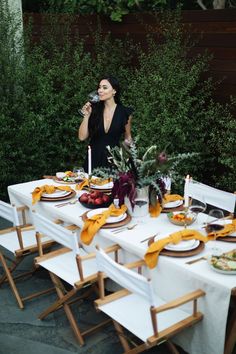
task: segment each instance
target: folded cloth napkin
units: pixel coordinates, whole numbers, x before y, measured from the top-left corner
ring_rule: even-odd
[[[160,214],[162,210],[162,207],[158,201],[157,202],[155,206],[150,204],[149,207],[149,212],[152,218],[153,217],[158,217]],[[167,203],[179,200],[181,200],[185,199],[181,196],[177,194],[165,194],[165,195],[163,199],[163,205],[165,205]]]
[[[81,183],[79,183],[76,187],[77,190],[82,190],[85,186],[89,186],[89,181],[90,183],[91,184],[97,185],[101,186],[106,184],[112,181],[110,180],[112,179],[107,179],[103,180],[99,178],[94,178],[90,179],[90,182],[88,178],[84,179]]]
[[[112,203],[109,208],[101,214],[97,214],[86,220],[84,224],[83,228],[81,232],[81,237],[80,235],[81,240],[84,244],[89,245],[92,241],[95,235],[100,228],[105,224],[108,217],[113,216],[119,216],[125,213],[127,209],[128,208],[124,205],[123,204],[120,208],[116,208]]]
[[[167,203],[172,202],[179,200],[181,200],[185,199],[181,196],[177,194],[165,194],[163,202],[165,203],[163,204]]]
[[[184,229],[184,230],[176,232],[171,234],[167,237],[159,240],[158,241],[151,244],[146,253],[144,257],[146,263],[149,268],[154,268],[157,264],[159,254],[164,247],[168,244],[171,243],[178,244],[180,241],[185,240],[189,240],[194,239],[206,242],[208,241],[208,238],[197,231],[196,230],[188,229]]]
[[[46,185],[42,185],[44,186],[36,187],[34,190],[31,194],[32,194],[32,204],[34,204],[39,201],[43,193],[51,194],[55,192],[57,190],[73,191],[74,190],[70,188],[72,187],[66,186],[62,186]]]
[[[160,214],[162,210],[162,208],[159,202],[157,202],[155,206],[150,204],[149,207],[149,212],[151,217],[158,217]]]
[[[223,237],[227,236],[236,231],[236,219],[234,219],[233,218],[232,223],[228,224],[225,225],[223,229],[219,230],[220,231],[212,232],[208,233],[207,237],[209,241],[217,239],[219,237]]]

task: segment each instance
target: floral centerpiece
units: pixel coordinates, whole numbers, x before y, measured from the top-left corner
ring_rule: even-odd
[[[178,163],[184,158],[190,157],[193,154],[179,154],[175,156],[167,156],[166,151],[159,151],[156,145],[151,146],[145,151],[138,150],[135,143],[133,142],[128,146],[124,144],[120,147],[115,147],[111,148],[108,146],[109,155],[108,159],[110,163],[110,168],[98,168],[93,171],[94,174],[102,178],[112,178],[114,183],[112,194],[113,198],[118,198],[120,206],[124,201],[126,196],[129,200],[132,208],[134,208],[138,190],[147,187],[148,191],[149,204],[155,207],[158,202],[162,203],[162,198],[166,192],[165,177],[173,178],[175,175],[175,169]]]

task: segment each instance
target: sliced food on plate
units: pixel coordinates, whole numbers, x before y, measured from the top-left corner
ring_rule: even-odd
[[[220,255],[212,255],[209,260],[209,262],[212,268],[217,271],[226,274],[236,274],[236,249],[231,250],[231,251],[223,253]]]

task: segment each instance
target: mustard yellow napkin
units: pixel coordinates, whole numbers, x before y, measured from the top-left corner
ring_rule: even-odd
[[[185,199],[181,196],[177,194],[165,194],[163,202],[165,203],[163,204],[179,200],[181,200]]]
[[[188,229],[184,229],[184,230],[173,233],[169,235],[169,236],[151,244],[146,253],[144,257],[146,263],[149,268],[154,268],[157,264],[159,254],[164,247],[168,244],[171,243],[178,244],[180,241],[185,240],[189,240],[194,239],[206,242],[208,241],[208,238],[203,235],[197,231],[196,230]]]
[[[128,208],[124,205],[123,204],[120,208],[116,208],[112,203],[109,208],[101,214],[97,214],[86,220],[84,224],[83,228],[81,232],[81,240],[84,244],[88,245],[92,242],[93,238],[99,229],[105,224],[108,217],[113,216],[118,216],[124,214]]]
[[[215,238],[223,237],[227,236],[236,231],[236,219],[234,219],[233,218],[232,223],[228,224],[225,225],[223,229],[216,232],[212,232],[207,235],[208,241],[217,239]]]
[[[109,179],[107,179],[103,180],[99,178],[93,178],[90,180],[90,184],[92,184],[101,186],[106,184],[110,182],[112,181]],[[89,179],[85,179],[80,183],[76,186],[77,191],[78,190],[82,190],[85,186],[89,186]]]
[[[34,204],[39,201],[43,193],[51,194],[55,192],[57,190],[73,191],[74,190],[70,188],[72,187],[66,186],[62,186],[46,185],[42,185],[44,186],[36,187],[34,190],[31,194],[32,194],[32,204]]]
[[[149,212],[151,217],[158,217],[160,214],[162,210],[162,208],[159,202],[157,201],[156,205],[154,206],[150,204],[149,207]]]

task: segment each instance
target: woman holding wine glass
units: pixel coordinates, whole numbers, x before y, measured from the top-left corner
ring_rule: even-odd
[[[125,141],[128,145],[132,141],[131,130],[132,109],[124,106],[120,101],[120,88],[118,80],[111,76],[106,76],[100,80],[97,91],[99,98],[99,102],[95,103],[87,102],[82,108],[83,118],[78,131],[78,136],[81,141],[89,139],[89,145],[91,146],[92,168],[103,167],[108,167],[109,165],[107,157],[108,155],[107,146],[113,147],[119,145],[122,136],[124,136]],[[86,158],[84,165],[86,172],[89,165]]]

